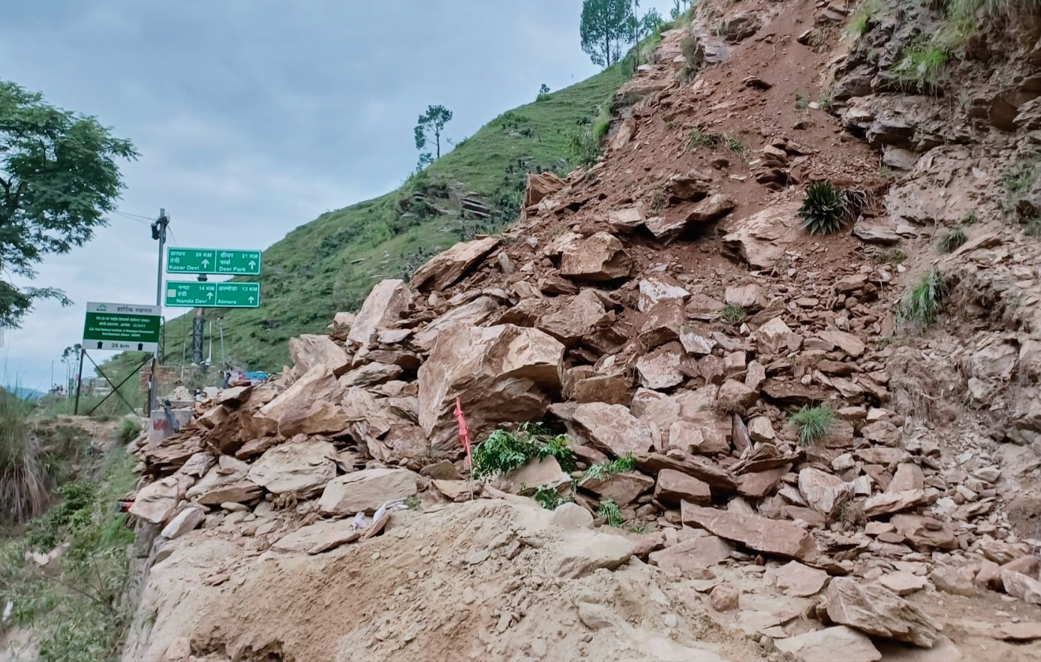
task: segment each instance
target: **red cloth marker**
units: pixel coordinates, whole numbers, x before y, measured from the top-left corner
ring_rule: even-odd
[[[471,451],[471,442],[467,426],[461,406],[460,398],[457,396],[455,409],[453,413],[458,422],[461,442],[466,451],[469,464],[471,468],[473,467]]]

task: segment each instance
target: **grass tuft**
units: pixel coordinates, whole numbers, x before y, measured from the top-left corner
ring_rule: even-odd
[[[799,444],[806,447],[815,445],[824,439],[837,422],[837,416],[831,408],[824,406],[816,406],[812,407],[804,407],[792,414],[790,418],[791,423],[799,429]]]
[[[803,220],[802,228],[813,234],[820,234],[824,235],[836,233],[842,228],[847,217],[847,209],[844,195],[838,190],[834,188],[830,181],[825,180],[811,183],[806,192],[806,196],[798,213]]]
[[[940,236],[937,242],[937,247],[940,252],[945,253],[950,253],[956,250],[967,242],[967,236],[965,232],[962,228],[958,227],[944,233]]]
[[[734,304],[726,304],[723,309],[721,314],[721,318],[724,323],[734,325],[740,324],[746,320],[746,312],[741,306]]]
[[[698,147],[713,147],[718,145],[721,141],[720,137],[714,134],[706,133],[695,127],[692,131],[688,141],[687,150],[691,152],[695,151]]]
[[[479,478],[506,473],[525,465],[530,461],[550,457],[556,458],[564,471],[571,471],[574,467],[574,458],[567,435],[551,435],[545,428],[538,424],[525,423],[513,431],[502,429],[495,430],[487,439],[476,447],[473,452],[473,466],[474,476]]]
[[[906,48],[903,52],[901,58],[890,70],[902,88],[909,91],[924,92],[928,89],[938,86],[947,67],[948,56],[946,48],[934,44],[924,43]]]
[[[597,511],[597,517],[601,519],[609,526],[615,528],[622,528],[624,523],[620,508],[614,499],[609,497],[601,501]]]
[[[585,473],[585,477],[598,480],[602,480],[613,475],[619,474],[634,470],[636,467],[636,461],[633,455],[630,453],[618,459],[608,462],[595,464],[589,467]]]
[[[143,428],[139,421],[133,418],[124,418],[117,435],[117,441],[122,444],[126,445],[134,441],[141,433]]]
[[[939,268],[934,267],[923,275],[917,286],[905,293],[898,306],[897,315],[899,324],[905,327],[909,326],[920,331],[927,329],[936,321],[943,309],[944,302],[948,293],[948,289],[945,276]]]

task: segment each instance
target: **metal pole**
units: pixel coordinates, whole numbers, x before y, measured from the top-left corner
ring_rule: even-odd
[[[80,352],[79,360],[78,375],[76,383],[76,393],[74,409],[74,415],[78,415],[78,411],[82,384],[82,376],[84,357],[86,354],[86,349],[82,348]]]
[[[167,230],[170,220],[166,213],[165,208],[161,208],[158,219],[151,226],[153,239],[159,241],[158,253],[156,304],[159,308],[160,316],[162,306],[163,268],[164,252],[167,234]],[[151,412],[154,407],[158,389],[157,381],[158,365],[158,347],[153,354],[151,372],[149,380],[148,396],[146,410],[146,415],[150,416]]]

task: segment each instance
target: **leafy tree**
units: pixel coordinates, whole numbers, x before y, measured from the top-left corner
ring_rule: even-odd
[[[652,7],[640,20],[643,34],[653,34],[659,31],[665,26],[666,22],[659,12]]]
[[[540,102],[548,99],[550,95],[550,90],[549,86],[543,83],[540,88],[537,97],[536,101]]]
[[[432,159],[438,159],[441,155],[440,146],[442,133],[445,125],[453,119],[453,112],[441,105],[430,105],[425,113],[419,117],[417,125],[414,130],[416,148],[421,151],[426,148],[429,142],[434,142],[436,155]],[[425,160],[428,165],[430,155],[426,154],[420,157],[421,166]]]
[[[683,12],[685,12],[691,3],[690,0],[673,0],[674,5],[670,12],[671,17],[673,20],[678,19]]]
[[[633,36],[634,12],[630,0],[583,0],[583,4],[580,27],[581,44],[583,51],[590,55],[592,63],[606,68],[616,63],[620,58],[623,44]]]
[[[93,238],[94,229],[106,225],[104,214],[113,211],[124,185],[115,159],[136,159],[137,153],[129,141],[115,138],[94,117],[78,115],[46,104],[41,94],[27,91],[13,83],[0,80],[0,274],[12,274],[30,279],[38,275],[34,268],[47,254],[64,254]],[[71,303],[62,290],[54,288],[19,287],[0,278],[0,326],[16,327],[38,298],[53,298],[66,305]]]

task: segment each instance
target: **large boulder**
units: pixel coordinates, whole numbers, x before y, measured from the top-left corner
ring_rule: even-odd
[[[202,479],[186,492],[187,498],[200,504],[213,506],[225,503],[245,503],[259,498],[264,493],[260,486],[248,479],[249,465],[225,454],[220,459],[217,465],[211,468]]]
[[[363,304],[347,335],[347,339],[364,347],[371,343],[379,331],[392,328],[412,307],[412,294],[408,287],[401,279],[383,280],[373,288]]]
[[[833,475],[814,468],[806,468],[799,471],[798,483],[799,491],[810,507],[827,517],[838,504],[852,498],[854,493],[854,483],[848,483]]]
[[[323,434],[338,434],[344,431],[348,424],[346,414],[340,404],[344,391],[333,372],[323,363],[312,368],[284,392],[259,410],[256,417],[274,421],[281,436],[288,438],[302,433],[310,435]]]
[[[558,192],[565,186],[565,182],[555,174],[548,172],[543,173],[529,173],[527,179],[527,186],[525,192],[524,207],[527,208],[537,205],[544,199]]]
[[[578,406],[574,411],[568,424],[569,430],[576,439],[593,447],[602,452],[615,457],[622,457],[629,453],[645,453],[655,446],[656,431],[648,424],[633,416],[627,407],[620,405],[609,405],[602,403],[587,403]]]
[[[194,481],[191,477],[184,474],[175,474],[145,486],[138,493],[129,511],[131,515],[157,525],[167,521],[174,513],[180,501],[185,497],[185,493]]]
[[[629,277],[632,267],[631,256],[625,250],[620,240],[608,233],[599,232],[574,245],[566,247],[561,256],[561,275],[575,280],[589,282],[604,282]]]
[[[586,289],[574,296],[557,297],[540,303],[544,310],[537,320],[536,327],[552,336],[569,347],[576,345],[585,337],[593,335],[597,327],[608,319],[605,307],[594,291]]]
[[[754,550],[787,558],[795,559],[807,563],[812,563],[817,559],[819,552],[814,540],[806,530],[792,522],[773,520],[759,515],[736,512],[683,504],[681,515],[682,523],[700,527],[719,537],[738,542]]]
[[[831,581],[827,593],[827,615],[833,622],[851,627],[873,636],[892,639],[925,648],[934,648],[939,638],[941,628],[925,612],[883,587],[875,584],[862,584],[853,578],[837,577]]]
[[[450,310],[428,324],[425,328],[415,334],[414,341],[415,346],[425,351],[430,351],[440,334],[455,326],[462,325],[475,327],[482,325],[503,308],[496,299],[490,296],[482,296],[472,301]]]
[[[458,427],[452,413],[458,396],[466,415],[472,439],[479,440],[501,423],[541,419],[551,401],[561,391],[561,365],[565,347],[561,343],[542,331],[510,325],[499,325],[491,327],[454,326],[439,337],[429,357],[419,370],[419,422],[436,450],[458,448]]]
[[[388,501],[407,498],[417,493],[416,473],[402,469],[377,468],[359,471],[338,477],[327,484],[318,504],[322,514],[341,517],[353,515],[359,512],[372,513]]]
[[[336,466],[332,459],[336,453],[335,447],[330,443],[316,440],[309,440],[304,442],[283,444],[267,450],[251,467],[248,476],[251,481],[276,494],[293,493],[302,496],[307,496],[318,491],[336,476]]]
[[[324,335],[305,335],[289,339],[289,351],[298,377],[318,365],[326,365],[336,377],[342,376],[350,367],[350,358],[343,346]]]
[[[434,257],[416,271],[410,282],[413,287],[420,291],[443,290],[458,282],[482,259],[499,246],[500,240],[494,236],[457,244]]]

